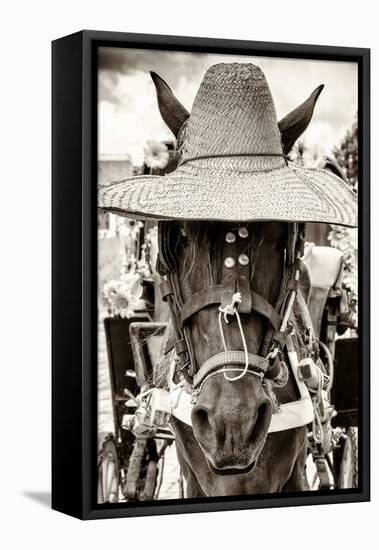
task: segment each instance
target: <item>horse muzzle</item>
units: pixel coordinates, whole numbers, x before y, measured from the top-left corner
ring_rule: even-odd
[[[212,472],[219,475],[241,475],[253,470],[264,445],[272,416],[272,405],[263,388],[260,377],[250,376],[232,382],[224,378],[222,370],[217,370],[213,376],[205,378],[192,411],[192,425],[195,437],[207,461],[209,467]],[[237,370],[238,366],[228,365],[228,373]]]

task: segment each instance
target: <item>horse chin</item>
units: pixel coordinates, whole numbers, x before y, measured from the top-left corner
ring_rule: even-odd
[[[245,475],[253,472],[256,466],[258,460],[253,460],[248,466],[244,467],[228,467],[218,468],[213,465],[210,459],[206,457],[207,464],[211,472],[216,475],[223,476],[228,476]]]

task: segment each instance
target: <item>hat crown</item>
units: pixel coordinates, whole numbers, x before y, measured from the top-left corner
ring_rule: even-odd
[[[222,63],[210,67],[206,73],[195,98],[190,117],[187,124],[182,152],[182,161],[198,156],[233,155],[277,155],[282,153],[281,138],[275,109],[271,93],[264,75],[260,68],[252,64],[232,63],[228,64]]]

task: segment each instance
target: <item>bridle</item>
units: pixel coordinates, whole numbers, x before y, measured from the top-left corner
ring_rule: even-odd
[[[174,346],[176,355],[177,369],[191,386],[195,399],[207,380],[211,377],[222,373],[226,379],[232,382],[240,379],[247,373],[258,377],[262,380],[267,379],[280,387],[287,381],[288,373],[286,364],[283,359],[283,351],[293,327],[290,319],[299,285],[301,269],[301,258],[304,252],[304,224],[288,223],[288,234],[284,249],[283,273],[278,297],[274,307],[265,298],[251,289],[256,260],[263,239],[258,235],[257,246],[254,250],[254,261],[250,262],[249,257],[246,253],[249,243],[249,233],[247,227],[241,224],[233,231],[228,231],[225,235],[222,252],[222,273],[220,285],[211,285],[195,293],[187,300],[183,300],[177,266],[176,249],[181,234],[175,221],[159,221],[158,226],[159,253],[157,261],[157,270],[161,277],[160,288],[162,299],[168,303],[171,312],[174,336],[173,342],[169,342],[166,352]],[[188,323],[195,314],[212,305],[219,305],[219,315],[218,320],[224,351],[212,356],[201,365],[197,365],[193,349],[193,344]],[[262,356],[249,353],[241,321],[240,314],[250,314],[256,312],[269,321],[269,328],[263,340]],[[243,350],[227,350],[224,334],[224,326],[231,316],[235,316],[240,330]]]

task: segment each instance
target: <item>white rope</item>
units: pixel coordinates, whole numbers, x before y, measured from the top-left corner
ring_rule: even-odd
[[[244,354],[245,358],[245,366],[243,370],[235,377],[231,378],[227,375],[227,371],[231,370],[224,367],[223,370],[224,378],[231,382],[236,381],[244,377],[248,370],[249,362],[247,344],[239,314],[235,304],[240,304],[242,299],[240,292],[238,292],[233,295],[231,303],[232,304],[226,305],[223,309],[220,305],[219,310],[219,319],[218,317],[220,331],[224,349],[225,352],[228,352],[224,333],[222,323],[222,315],[226,324],[229,323],[228,319],[228,315],[236,316],[241,336],[243,347]]]
[[[313,394],[320,396],[321,394],[321,390],[323,389],[327,391],[328,391],[330,384],[330,376],[323,372],[319,365],[317,363],[313,362],[313,363],[316,368],[318,372],[318,386],[316,389],[312,389],[312,388],[308,386],[308,390]]]

